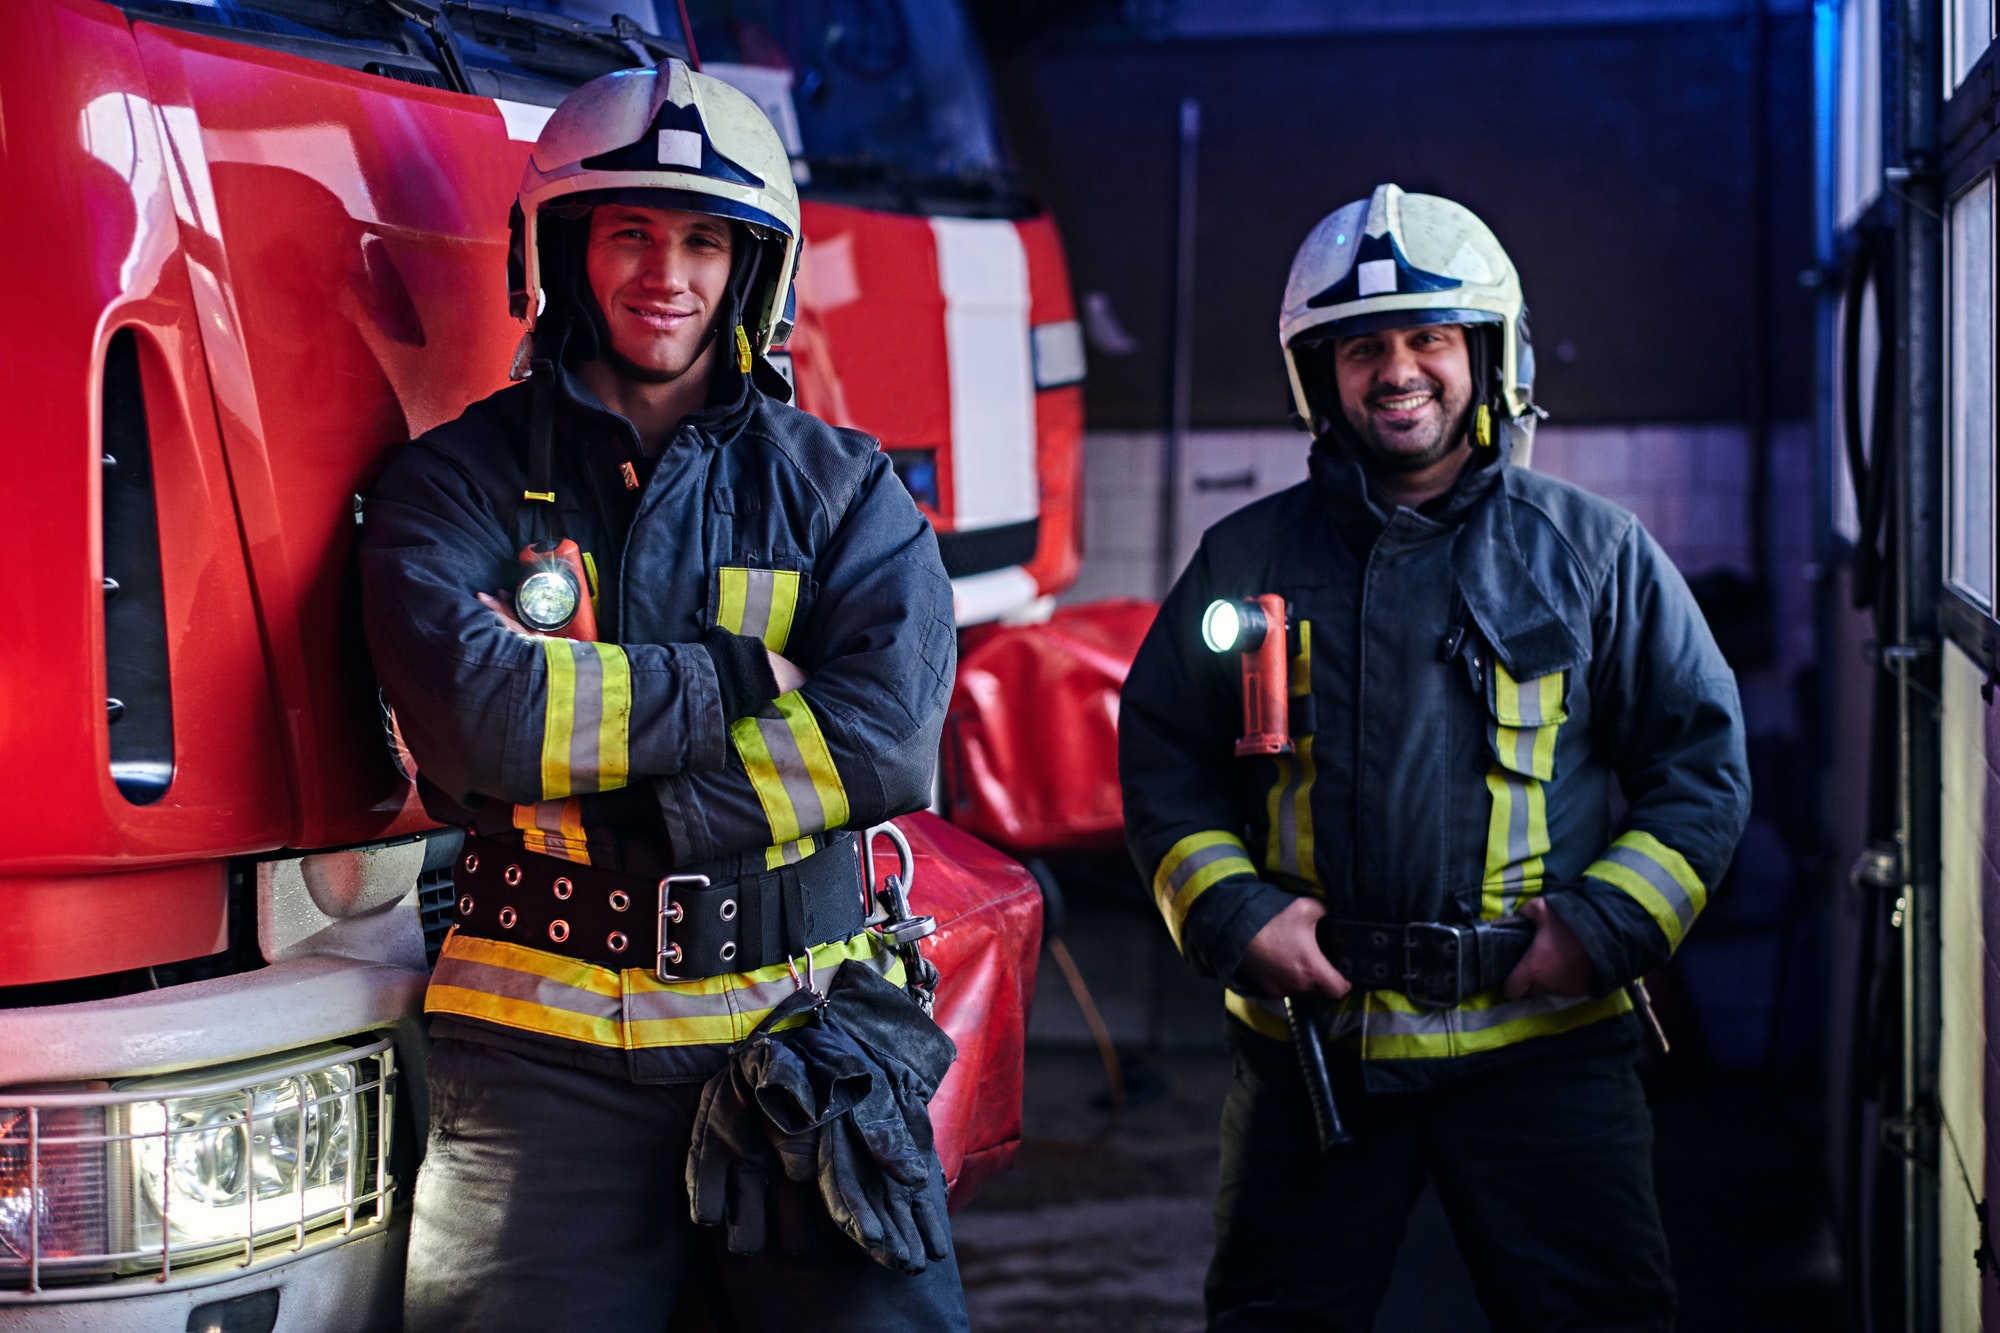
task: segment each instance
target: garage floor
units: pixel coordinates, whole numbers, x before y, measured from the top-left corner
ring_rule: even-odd
[[[1201,1280],[1212,1242],[1211,1199],[1217,1166],[1216,1125],[1230,1070],[1219,1040],[1220,1008],[1212,990],[1181,971],[1159,928],[1122,905],[1072,901],[1066,937],[1118,1042],[1133,1052],[1134,1102],[1115,1123],[1100,1103],[1105,1078],[1078,1011],[1045,953],[1028,1058],[1024,1142],[1016,1167],[958,1213],[954,1226],[975,1330],[1200,1330]],[[1812,1105],[1789,1102],[1749,1078],[1653,1079],[1659,1186],[1682,1296],[1681,1328],[1713,1333],[1841,1330],[1837,1249],[1821,1186]],[[1377,1333],[1475,1333],[1486,1328],[1442,1212],[1427,1194],[1413,1218]]]

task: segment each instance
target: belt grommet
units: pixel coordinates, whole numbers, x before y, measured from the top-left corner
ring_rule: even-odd
[[[521,882],[522,874],[521,868],[515,864],[510,864],[503,873],[503,880],[510,887],[517,886]]]
[[[458,913],[461,917],[468,917],[472,915],[475,905],[473,897],[468,894],[460,897],[457,901],[456,905]]]
[[[684,919],[685,911],[681,903],[670,901],[662,913],[670,922],[679,923]]]
[[[502,929],[511,929],[516,923],[518,919],[515,909],[510,906],[501,908],[497,915],[498,923]]]
[[[682,947],[677,943],[670,943],[665,951],[664,955],[670,963],[677,965],[682,961],[683,955]]]
[[[554,896],[560,900],[567,900],[572,896],[573,888],[572,881],[566,877],[557,877],[553,883]]]
[[[462,863],[465,871],[469,874],[477,872],[479,865],[479,859],[477,855],[468,853],[464,858]]]
[[[612,953],[623,953],[628,946],[629,941],[625,933],[613,931],[607,938],[606,946]]]
[[[560,944],[568,939],[570,932],[568,922],[559,919],[552,922],[548,928],[548,935],[552,942]]]
[[[737,951],[737,947],[734,941],[726,941],[719,947],[718,954],[722,962],[728,962],[733,960]]]
[[[736,900],[732,898],[723,900],[719,906],[719,916],[722,921],[726,922],[734,920],[738,911],[738,906]]]
[[[625,912],[630,906],[631,900],[629,894],[622,890],[615,890],[608,896],[608,906],[615,912]]]
[[[1374,946],[1378,948],[1386,947],[1388,943],[1388,938],[1386,933],[1378,931],[1371,934],[1371,941]]]

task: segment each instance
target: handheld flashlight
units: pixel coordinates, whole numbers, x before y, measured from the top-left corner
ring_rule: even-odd
[[[515,613],[525,628],[539,634],[591,642],[597,638],[594,611],[588,596],[586,578],[579,548],[573,540],[532,543],[519,553],[523,573],[514,598]]]
[[[1243,733],[1235,745],[1236,756],[1286,754],[1295,750],[1290,735],[1286,610],[1283,598],[1273,593],[1245,599],[1220,599],[1211,603],[1202,617],[1202,637],[1208,649],[1219,654],[1237,653],[1241,660],[1244,719]]]

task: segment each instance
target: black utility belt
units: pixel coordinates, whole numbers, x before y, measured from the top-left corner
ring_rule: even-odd
[[[1322,918],[1316,928],[1318,944],[1327,958],[1355,987],[1365,990],[1395,990],[1424,1007],[1452,1008],[1474,995],[1500,986],[1526,953],[1534,934],[1534,923],[1516,916],[1474,923],[1378,923]]]
[[[456,931],[467,935],[525,945],[613,968],[650,967],[661,980],[685,980],[754,970],[796,958],[811,946],[848,939],[865,927],[867,915],[856,837],[850,833],[832,837],[818,853],[773,871],[727,878],[683,871],[657,879],[642,879],[527,851],[520,846],[468,834],[454,872]]]

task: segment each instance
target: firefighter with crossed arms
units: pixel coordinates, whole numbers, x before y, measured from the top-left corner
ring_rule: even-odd
[[[529,325],[511,385],[398,451],[366,501],[360,561],[368,643],[429,813],[468,832],[455,872],[455,917],[429,989],[431,1134],[415,1192],[405,1305],[411,1330],[660,1330],[686,1297],[729,1328],[960,1329],[967,1323],[925,1103],[953,1057],[952,1044],[904,989],[936,978],[869,929],[855,831],[925,805],[954,663],[952,596],[933,533],[873,440],[802,414],[765,354],[786,332],[801,233],[791,162],[766,116],[736,89],[674,60],[586,83],[553,112],[530,156],[512,220],[513,311]]]
[[[1737,687],[1683,579],[1630,512],[1522,467],[1533,436],[1533,358],[1517,271],[1488,228],[1460,204],[1385,186],[1319,222],[1295,256],[1284,297],[1279,334],[1297,409],[1314,433],[1308,481],[1248,506],[1208,530],[1142,646],[1121,697],[1121,769],[1129,843],[1178,947],[1196,970],[1224,980],[1235,1078],[1224,1109],[1217,1245],[1205,1287],[1211,1329],[1369,1329],[1410,1211],[1427,1180],[1433,1182],[1496,1331],[1670,1329],[1676,1300],[1652,1182],[1650,1119],[1634,1067],[1645,1002],[1638,980],[1676,949],[1725,869],[1748,813],[1749,784]],[[1245,716],[1236,655],[1202,624],[1212,603],[1269,594],[1288,606],[1289,752],[1237,756]],[[1326,1081],[1351,1142],[1323,1149],[1290,1018],[1312,1010],[1298,1047],[1326,1050]]]

